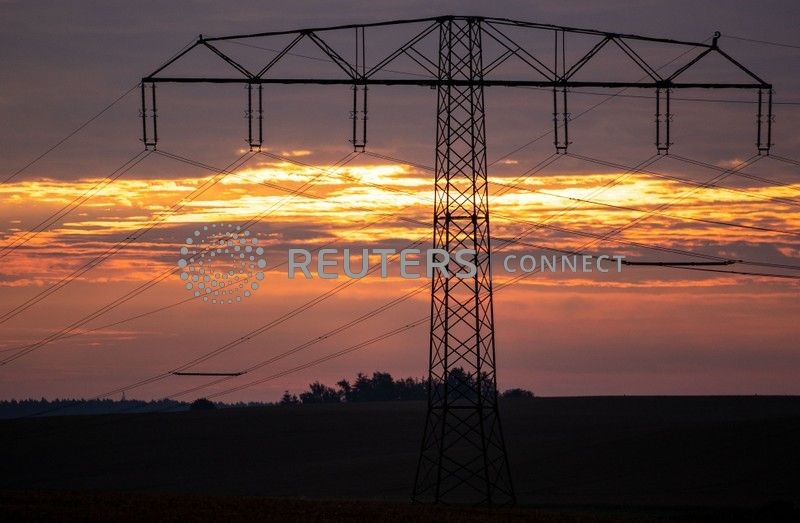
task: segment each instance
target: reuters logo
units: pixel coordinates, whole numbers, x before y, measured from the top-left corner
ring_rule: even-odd
[[[192,236],[186,238],[185,244],[180,250],[180,258],[177,264],[181,271],[180,276],[186,290],[206,302],[220,305],[238,303],[249,297],[258,290],[263,279],[266,266],[265,251],[259,244],[259,240],[247,230],[242,231],[240,226],[221,223],[203,227],[194,231]]]

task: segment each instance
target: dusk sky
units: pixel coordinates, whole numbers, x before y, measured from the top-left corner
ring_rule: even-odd
[[[71,333],[0,366],[0,398],[93,397],[167,372],[235,341],[237,345],[191,367],[190,371],[235,372],[259,365],[247,374],[176,397],[186,400],[223,393],[214,399],[275,401],[285,389],[298,392],[315,379],[330,384],[360,372],[387,371],[396,376],[423,376],[427,370],[428,327],[426,323],[329,361],[316,361],[427,316],[431,310],[428,287],[358,325],[326,337],[326,333],[426,285],[427,281],[371,276],[359,281],[287,279],[285,260],[289,248],[394,248],[430,246],[432,205],[436,93],[426,87],[376,87],[370,90],[368,154],[350,155],[349,87],[267,85],[264,89],[264,151],[272,156],[256,154],[176,213],[168,210],[216,174],[159,154],[150,154],[116,180],[96,186],[141,150],[138,89],[131,92],[95,121],[0,188],[0,315],[21,305],[157,219],[157,226],[100,264],[0,326],[1,362],[177,266],[186,238],[211,225],[240,226],[260,216],[249,230],[266,252],[267,270],[258,290],[240,303],[220,306],[193,299],[175,273]],[[765,263],[714,268],[762,275],[729,274],[662,267],[624,267],[622,274],[534,274],[497,290],[494,301],[499,388],[524,387],[540,395],[667,394],[800,394],[800,166],[766,157],[710,188],[684,182],[703,183],[755,154],[755,92],[693,90],[673,92],[673,157],[660,158],[644,172],[617,177],[654,154],[654,92],[589,89],[570,93],[570,153],[530,176],[524,174],[553,153],[551,91],[495,87],[486,89],[486,119],[496,288],[512,278],[498,266],[504,254],[553,254],[536,246],[649,261],[705,261],[708,256]],[[797,35],[800,5],[789,1],[735,2],[413,2],[0,2],[0,181],[15,172],[122,94],[200,34],[214,36],[454,14],[491,16],[701,42],[720,30],[719,46],[775,87],[774,154],[800,160],[800,40]],[[240,85],[159,85],[159,150],[222,169],[246,154],[245,89]],[[126,392],[127,397],[160,398],[208,383],[210,378],[165,377]],[[589,79],[634,80],[642,74],[612,52],[586,73]],[[712,59],[686,79],[742,80],[741,74]],[[308,75],[330,66],[310,47],[298,50],[291,67]],[[254,47],[225,49],[257,64],[275,57],[268,41]],[[96,187],[90,198],[32,237],[38,224]],[[192,74],[223,63],[191,57],[174,74]],[[346,289],[283,322],[283,315],[348,282]],[[658,65],[672,61],[684,48],[642,49]],[[241,336],[277,320],[273,327],[239,345]],[[372,50],[399,43],[375,33]],[[607,240],[593,238],[640,220]],[[529,245],[510,245],[502,240],[520,236]],[[576,56],[590,44],[574,42]]]

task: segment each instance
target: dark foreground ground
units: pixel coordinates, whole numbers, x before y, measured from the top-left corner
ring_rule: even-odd
[[[800,397],[615,397],[611,398],[550,398],[504,401],[501,408],[520,507],[499,512],[412,506],[408,504],[424,417],[424,405],[416,403],[385,403],[223,410],[219,411],[47,418],[0,421],[0,520],[79,520],[88,518],[112,520],[318,520],[330,517],[355,521],[491,521],[800,521]]]

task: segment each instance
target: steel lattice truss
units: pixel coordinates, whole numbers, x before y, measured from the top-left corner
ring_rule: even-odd
[[[370,85],[423,85],[437,90],[437,114],[434,230],[433,247],[451,253],[446,274],[433,271],[429,354],[428,409],[413,495],[415,501],[465,501],[488,504],[513,503],[515,499],[498,410],[492,289],[484,94],[484,88],[493,86],[546,88],[552,90],[554,143],[557,152],[566,152],[569,142],[568,91],[585,87],[644,88],[656,91],[656,151],[666,154],[670,145],[670,92],[674,89],[745,89],[758,93],[757,146],[759,153],[769,153],[772,117],[772,87],[718,47],[718,33],[709,44],[629,35],[494,18],[449,16],[434,18],[208,38],[202,37],[142,80],[142,122],[145,147],[157,147],[156,83],[237,83],[247,85],[248,139],[251,149],[260,149],[263,139],[263,86],[270,84],[322,84],[347,85],[353,88],[352,143],[355,150],[363,150],[367,142],[367,93]],[[609,48],[616,49],[642,76],[635,81],[612,78],[616,70],[604,69],[601,80],[580,79],[581,74]],[[220,75],[175,75],[173,69],[196,51],[203,51],[227,71]],[[685,78],[713,55],[741,75],[744,80],[728,82]],[[683,51],[673,67],[666,72],[645,58],[644,46]],[[272,52],[270,59],[247,65],[223,45],[231,43]],[[290,61],[311,59],[332,66],[326,74],[306,74],[304,65],[292,70]],[[464,250],[473,251],[476,273],[468,277],[456,277],[470,268],[454,254]],[[388,49],[375,50],[375,43],[391,29],[402,37]],[[577,38],[589,42],[581,52],[571,54],[567,51]],[[283,42],[268,48],[253,44],[266,40]],[[308,45],[319,54],[314,58],[301,48]],[[380,34],[367,48],[367,35]],[[379,56],[369,64],[367,56]],[[546,39],[551,47],[539,45]]]
[[[414,491],[414,500],[460,499],[483,503],[513,502],[513,492],[497,405],[491,271],[487,167],[483,87],[478,83],[483,73],[480,25],[475,21],[450,21],[443,25],[440,35],[439,73],[444,79],[453,80],[438,87],[437,144],[435,178],[434,247],[453,253],[463,250],[474,251],[477,271],[472,278],[453,278],[435,271],[432,283],[428,412]],[[452,258],[447,268],[448,275],[467,272],[467,266]]]

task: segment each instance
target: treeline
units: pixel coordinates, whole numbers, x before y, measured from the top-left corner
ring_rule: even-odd
[[[0,418],[7,418],[42,415],[83,415],[106,414],[130,412],[158,412],[188,410],[191,404],[170,400],[143,401],[139,400],[85,399],[58,399],[48,400],[44,398],[37,400],[32,399],[18,400],[0,400]]]
[[[387,372],[373,372],[371,376],[359,373],[353,382],[345,379],[338,381],[335,387],[325,385],[317,381],[309,385],[308,390],[297,395],[286,391],[278,402],[236,402],[232,403],[214,402],[204,398],[197,399],[192,402],[183,402],[165,399],[149,401],[126,399],[53,399],[0,400],[0,419],[34,416],[92,415],[99,414],[169,412],[234,408],[327,403],[349,403],[383,401],[425,401],[428,396],[428,383],[426,379],[412,377],[396,379]],[[455,369],[450,372],[447,384],[451,392],[461,397],[468,397],[477,390],[476,380],[461,369]],[[524,389],[509,389],[500,394],[500,398],[533,398],[533,393]],[[445,384],[434,381],[435,392],[441,392]],[[484,376],[481,387],[494,387]]]
[[[426,379],[412,377],[395,379],[387,372],[374,372],[371,377],[360,372],[353,382],[343,379],[336,383],[336,387],[328,386],[317,381],[310,384],[308,390],[297,395],[286,391],[278,404],[285,405],[331,403],[385,401],[403,401],[426,400],[428,396],[428,383]],[[454,369],[449,375],[448,386],[462,397],[473,393],[477,388],[476,380],[461,369]],[[517,388],[507,390],[500,394],[500,398],[534,398],[534,393],[524,389]],[[485,375],[482,380],[482,387],[493,387]],[[443,383],[434,382],[432,386],[443,389]]]
[[[238,402],[232,403],[212,402],[202,397],[192,402],[184,402],[165,399],[148,401],[129,399],[56,399],[50,400],[43,398],[37,400],[33,399],[17,400],[0,400],[0,419],[35,416],[91,415],[129,413],[170,412],[234,408],[276,406],[275,402]]]

